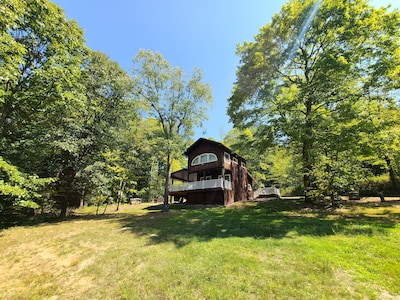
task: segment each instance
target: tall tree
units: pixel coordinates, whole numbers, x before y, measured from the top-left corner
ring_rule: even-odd
[[[212,101],[212,95],[210,86],[202,82],[202,73],[198,68],[194,68],[190,77],[186,78],[182,69],[178,67],[171,67],[169,63],[164,59],[160,53],[155,53],[151,51],[141,50],[133,60],[134,66],[133,73],[134,89],[134,93],[138,99],[142,100],[149,115],[157,119],[162,129],[163,146],[165,153],[165,160],[166,166],[164,192],[164,203],[163,210],[168,212],[168,203],[169,183],[172,161],[178,153],[180,154],[186,145],[188,140],[193,133],[193,128],[197,126],[201,126],[202,122],[206,117],[206,112]]]
[[[13,164],[21,174],[36,174],[40,176],[53,178],[51,187],[52,195],[61,209],[61,217],[65,216],[68,205],[78,205],[82,196],[91,194],[96,185],[87,181],[85,175],[87,170],[96,175],[95,181],[100,182],[98,174],[106,161],[103,153],[110,151],[119,152],[121,132],[125,132],[129,120],[124,118],[138,118],[135,105],[129,97],[131,89],[131,79],[121,67],[102,53],[91,51],[86,47],[82,31],[74,21],[67,21],[61,8],[46,0],[30,1],[4,0],[0,12],[0,152],[7,164]],[[101,187],[112,191],[112,180],[101,180]],[[26,175],[22,185],[26,186],[26,181],[35,177]],[[11,179],[5,186],[19,183]]]
[[[241,57],[241,64],[238,69],[236,82],[232,96],[229,100],[228,113],[236,126],[246,126],[250,123],[268,127],[275,137],[298,146],[302,159],[303,184],[305,191],[315,187],[318,157],[323,153],[319,147],[327,138],[326,131],[331,131],[333,123],[324,121],[336,119],[348,124],[356,116],[351,109],[366,101],[378,100],[382,102],[389,102],[387,98],[381,95],[399,88],[400,38],[400,15],[398,11],[389,12],[384,8],[376,9],[363,0],[348,1],[344,0],[337,1],[333,0],[318,1],[306,0],[292,0],[283,6],[279,14],[274,15],[271,22],[262,28],[253,42],[238,46],[238,53]],[[330,145],[347,143],[348,136],[332,135]],[[306,201],[311,200],[306,195]]]
[[[0,23],[1,33],[0,37],[2,46],[0,53],[0,83],[0,132],[3,138],[13,141],[22,137],[31,131],[32,123],[41,122],[43,113],[53,113],[67,104],[78,105],[74,100],[74,88],[78,83],[80,70],[85,50],[83,34],[75,22],[66,20],[60,8],[47,0],[29,1],[4,0],[2,5]]]
[[[241,130],[237,128],[233,128],[225,137],[222,143],[227,146],[235,152],[246,159],[246,166],[254,178],[256,185],[262,187],[269,184],[266,179],[267,172],[268,167],[266,164],[267,156],[267,152],[265,148],[261,149],[260,145],[258,144],[259,140],[255,138],[254,133],[255,129],[250,129],[248,128]]]
[[[51,155],[54,133],[63,127],[71,112],[81,107],[81,101],[78,96],[81,90],[79,80],[81,67],[86,50],[82,31],[74,21],[67,21],[60,7],[46,0],[31,1],[3,0],[1,5],[0,16],[0,152],[6,161],[17,167],[20,172],[31,174],[37,174],[41,177],[57,177],[46,171],[46,166],[51,165],[48,159]]]
[[[363,116],[363,120],[359,126],[366,126],[366,130],[363,130],[360,136],[360,145],[362,149],[365,160],[373,165],[386,165],[386,167],[393,190],[397,191],[397,193],[400,193],[400,185],[399,181],[400,173],[400,116],[400,108],[394,104],[386,107],[384,107],[378,103],[372,103],[367,106],[361,107]]]
[[[53,166],[53,171],[57,175],[56,192],[66,200],[61,202],[62,213],[66,213],[67,202],[76,196],[75,205],[79,203],[80,198],[89,191],[86,185],[81,183],[80,171],[97,162],[106,162],[102,153],[118,149],[117,138],[120,132],[126,125],[124,115],[130,116],[135,115],[130,111],[136,108],[129,99],[131,84],[129,76],[116,62],[110,60],[107,55],[99,52],[87,51],[85,62],[82,66],[81,77],[83,84],[82,93],[80,97],[81,104],[79,108],[69,113],[68,118],[63,127],[58,130],[54,144],[53,158],[57,159]]]
[[[291,193],[299,188],[298,169],[298,157],[292,153],[287,145],[283,145],[275,144],[272,139],[265,138],[268,133],[259,128],[254,128],[241,130],[237,128],[233,128],[225,137],[223,143],[228,146],[234,151],[247,159],[247,167],[255,180],[255,188],[260,187],[275,186],[281,189],[281,193]],[[261,135],[265,137],[263,139],[257,138]]]

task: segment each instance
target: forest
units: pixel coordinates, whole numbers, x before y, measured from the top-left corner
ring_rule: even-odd
[[[199,127],[207,117],[207,109],[212,102],[211,86],[203,81],[202,70],[195,68],[188,74],[178,67],[171,66],[157,51],[133,49],[132,73],[128,73],[103,53],[89,49],[85,42],[82,30],[74,20],[67,20],[61,8],[47,0],[30,1],[5,0],[0,12],[0,216],[52,212],[64,218],[70,208],[86,205],[121,204],[134,196],[148,201],[163,198],[164,204],[168,202],[169,173],[185,166],[184,150],[193,142],[194,129]],[[357,191],[362,195],[399,195],[400,155],[400,114],[399,99],[400,77],[400,11],[371,7],[366,0],[334,1],[291,0],[287,2],[271,21],[261,28],[254,41],[237,45],[237,51],[240,61],[237,71],[237,79],[228,102],[227,112],[235,127],[220,141],[248,160],[248,168],[259,186],[275,185],[281,189],[283,195],[302,195],[309,202]]]

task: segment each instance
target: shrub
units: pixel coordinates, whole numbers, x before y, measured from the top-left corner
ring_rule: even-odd
[[[390,181],[387,177],[387,175],[382,175],[380,176],[370,177],[360,181],[358,185],[359,187],[360,196],[377,196],[380,192],[381,194],[382,191],[385,196],[393,196],[398,194],[399,193],[395,190]]]

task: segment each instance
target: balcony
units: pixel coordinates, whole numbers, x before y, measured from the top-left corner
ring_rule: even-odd
[[[176,192],[189,191],[196,190],[217,189],[223,189],[232,190],[232,186],[231,182],[222,178],[218,178],[220,179],[203,180],[201,181],[187,182],[177,185],[171,185],[170,188],[170,192]]]

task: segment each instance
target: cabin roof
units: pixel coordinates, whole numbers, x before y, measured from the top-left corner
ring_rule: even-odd
[[[188,169],[186,168],[179,170],[171,173],[171,177],[179,180],[186,181],[187,181],[188,175]]]
[[[231,154],[233,154],[243,160],[246,161],[244,158],[234,152],[224,145],[222,143],[207,139],[203,138],[200,138],[190,146],[183,154],[186,156],[191,152],[197,147],[202,144],[205,143],[211,144],[221,148],[225,151]]]

